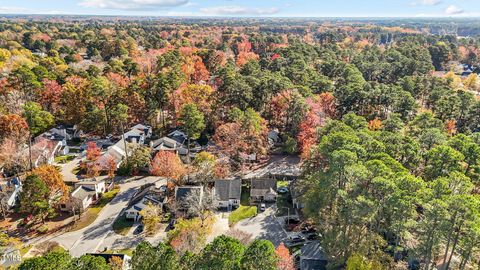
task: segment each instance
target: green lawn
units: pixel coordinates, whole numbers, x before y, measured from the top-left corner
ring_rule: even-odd
[[[75,159],[75,155],[68,155],[64,156],[61,156],[55,157],[54,161],[57,163],[62,164],[64,164],[74,159]]]
[[[277,181],[277,188],[285,187],[289,187],[289,182],[287,181]]]
[[[99,203],[87,209],[87,211],[83,213],[81,217],[70,229],[70,231],[76,231],[82,229],[86,227],[95,221],[98,216],[98,215],[105,205],[107,205],[117,194],[119,192],[119,188],[116,188],[102,195],[104,196],[101,198]]]
[[[123,254],[127,255],[131,257],[133,256],[133,253],[134,249],[124,249],[120,250],[108,250],[102,253],[105,254]]]
[[[232,226],[238,222],[242,220],[247,218],[254,217],[257,213],[257,207],[255,206],[245,206],[241,205],[239,208],[232,212],[229,216],[229,225]]]
[[[126,216],[119,216],[115,221],[113,225],[113,229],[116,233],[121,235],[126,236],[134,224],[134,221],[132,220],[128,220],[124,217]]]

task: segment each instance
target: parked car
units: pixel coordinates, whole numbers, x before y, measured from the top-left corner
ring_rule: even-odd
[[[277,189],[277,193],[282,194],[288,193],[289,190],[288,187],[281,187]]]
[[[311,241],[316,240],[320,240],[320,235],[316,233],[309,233],[311,234],[306,234],[305,237],[306,239]]]
[[[142,233],[144,230],[144,226],[145,225],[141,224],[134,230],[133,234],[136,235],[138,235]]]
[[[295,236],[291,237],[286,241],[285,245],[289,248],[297,246],[301,246],[305,244],[306,243],[306,239],[304,237],[300,236]]]
[[[160,192],[167,192],[167,186],[166,185],[162,185],[160,188]]]
[[[261,203],[259,207],[259,210],[263,212],[264,211],[266,210],[266,204],[265,203]]]
[[[288,225],[296,224],[297,226],[300,222],[300,220],[296,218],[288,218],[290,219],[285,219],[285,224]]]
[[[175,228],[176,220],[177,219],[172,218],[169,223],[166,229],[166,231],[169,231],[174,229]]]

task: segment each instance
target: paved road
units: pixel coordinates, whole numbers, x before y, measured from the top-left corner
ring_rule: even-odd
[[[121,237],[114,232],[112,228],[113,222],[122,210],[127,204],[129,200],[139,186],[159,180],[159,177],[146,177],[138,180],[134,180],[121,184],[120,185],[120,191],[114,199],[102,209],[97,218],[93,223],[85,228],[78,231],[63,234],[47,239],[49,241],[57,242],[69,251],[72,256],[80,256],[86,253],[92,252],[96,252],[100,247],[104,248],[103,243],[117,243]]]
[[[247,233],[252,234],[252,239],[263,239],[270,240],[276,247],[287,238],[287,234],[277,220],[274,215],[275,211],[275,207],[269,207],[263,212],[258,214],[257,216],[247,219],[241,221],[234,226],[234,228],[243,231]]]

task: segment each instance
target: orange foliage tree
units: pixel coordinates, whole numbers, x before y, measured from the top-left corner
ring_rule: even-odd
[[[450,136],[451,136],[455,135],[457,131],[456,126],[456,121],[452,119],[453,120],[450,120],[446,121],[445,125],[445,129]]]
[[[151,164],[151,174],[175,180],[176,181],[180,180],[183,175],[185,174],[186,170],[183,165],[176,153],[169,151],[159,151],[156,155]]]
[[[309,107],[309,111],[304,119],[301,123],[299,127],[300,130],[297,139],[302,154],[302,158],[308,157],[311,146],[317,142],[317,138],[316,133],[317,128],[323,126],[327,118],[331,118],[335,117],[336,112],[335,105],[335,99],[332,93],[323,93],[311,99],[307,99],[307,103]]]
[[[19,115],[15,114],[9,114],[5,115],[0,115],[0,140],[7,139],[7,138],[19,143],[25,142],[27,140],[29,133],[29,129],[26,120]]]
[[[293,257],[283,243],[281,243],[276,249],[276,253],[278,258],[277,267],[278,270],[295,270],[294,262]]]
[[[69,194],[69,190],[63,181],[63,177],[57,168],[51,165],[42,165],[32,170],[31,174],[37,175],[45,184],[49,188],[50,192],[50,196],[53,197],[59,194],[62,196],[62,200],[66,200]]]
[[[369,121],[368,125],[368,129],[372,131],[374,131],[378,130],[382,128],[382,121],[380,119],[376,118],[374,119],[370,121]]]
[[[200,57],[199,57],[195,60],[194,65],[194,70],[191,76],[191,81],[192,79],[193,83],[197,84],[203,81],[206,82],[207,82],[210,76],[210,74],[205,65]]]

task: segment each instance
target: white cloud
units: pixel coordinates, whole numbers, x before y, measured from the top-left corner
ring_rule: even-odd
[[[200,9],[201,12],[210,15],[265,15],[271,15],[275,14],[279,12],[279,8],[253,8],[238,6],[217,6],[219,7],[214,7],[204,8]]]
[[[112,9],[121,10],[150,10],[155,9],[155,10],[164,8],[180,6],[188,4],[190,0],[84,0],[79,4],[82,6],[92,8]]]
[[[433,6],[441,4],[443,2],[440,0],[420,0],[416,3],[423,5]]]
[[[450,5],[450,7],[449,5],[445,11],[445,14],[450,15],[455,15],[464,13],[464,10],[454,5]]]

